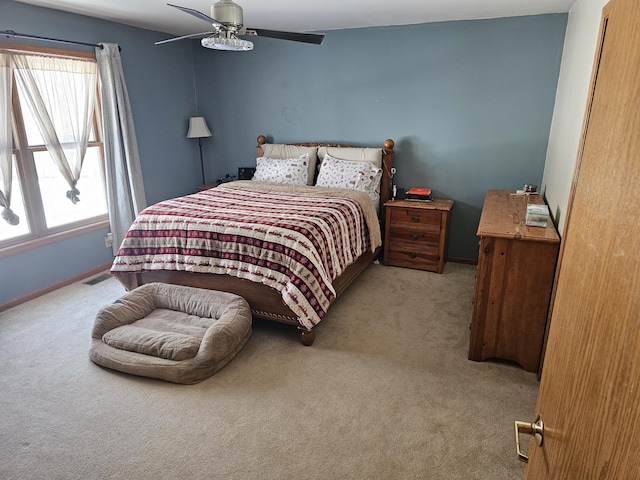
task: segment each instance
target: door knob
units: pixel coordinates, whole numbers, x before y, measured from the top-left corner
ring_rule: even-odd
[[[539,414],[534,423],[515,421],[515,438],[517,454],[519,459],[524,462],[528,462],[528,456],[520,451],[520,441],[519,437],[520,433],[527,434],[533,436],[538,446],[542,446],[543,442],[544,424],[541,416]]]

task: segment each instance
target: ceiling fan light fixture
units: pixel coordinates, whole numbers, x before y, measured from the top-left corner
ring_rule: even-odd
[[[228,26],[234,26],[238,28],[241,28],[243,24],[243,11],[242,7],[231,0],[221,0],[212,5],[210,10],[212,18],[219,22]]]
[[[321,33],[289,32],[265,29],[248,29],[243,24],[243,15],[242,8],[232,0],[220,0],[211,7],[212,17],[191,8],[168,4],[168,5],[184,12],[210,24],[213,29],[207,32],[176,37],[161,41],[155,44],[162,44],[178,40],[210,35],[201,40],[201,45],[206,48],[221,50],[240,51],[248,51],[253,49],[253,42],[239,39],[238,36],[251,35],[285,40],[321,45],[325,35]]]
[[[204,38],[201,41],[201,45],[206,48],[230,51],[249,51],[253,49],[253,43],[249,41],[236,38],[215,37],[213,36]]]

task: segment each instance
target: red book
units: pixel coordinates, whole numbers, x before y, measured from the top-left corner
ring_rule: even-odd
[[[415,188],[410,188],[406,193],[410,195],[415,195],[419,196],[430,197],[431,195],[431,188],[417,188],[413,187]]]

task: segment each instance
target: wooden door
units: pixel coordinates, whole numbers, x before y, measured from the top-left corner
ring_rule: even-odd
[[[612,0],[604,9],[600,45],[594,68],[591,102],[586,115],[582,146],[561,254],[548,341],[536,412],[544,420],[544,436],[541,448],[531,442],[525,477],[530,480],[553,479],[640,479],[640,116],[640,0]]]

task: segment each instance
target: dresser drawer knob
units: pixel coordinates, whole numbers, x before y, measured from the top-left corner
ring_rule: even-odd
[[[419,222],[420,218],[421,217],[416,216],[412,216],[411,219],[412,222]]]
[[[418,255],[414,252],[410,252],[408,255],[411,259],[415,259],[417,256]]]
[[[411,241],[412,239],[413,241],[418,240],[419,236],[416,234],[411,234],[410,237]]]

